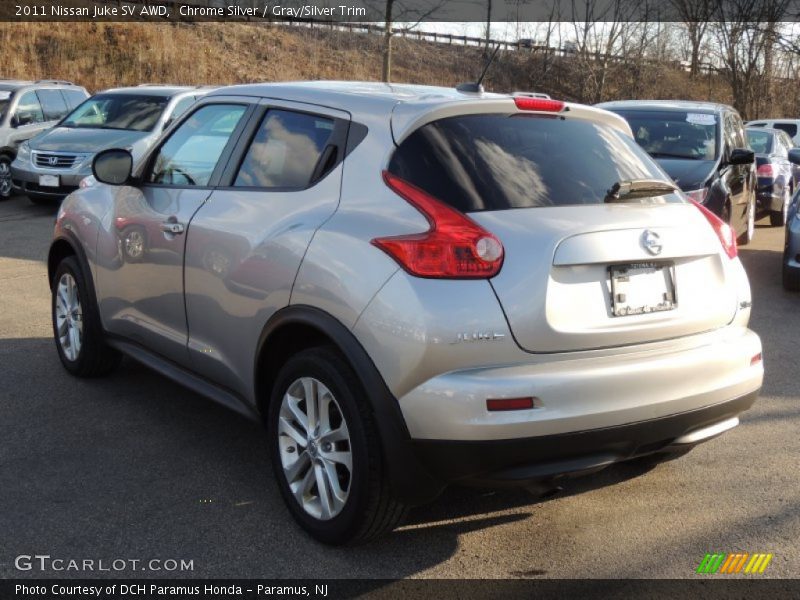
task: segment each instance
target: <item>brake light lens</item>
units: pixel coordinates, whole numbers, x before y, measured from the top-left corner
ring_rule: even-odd
[[[702,188],[685,192],[686,195],[693,201],[700,204],[704,203],[707,195],[708,188]]]
[[[773,165],[769,163],[760,165],[757,169],[757,177],[764,177],[773,178],[775,174]]]
[[[503,262],[504,250],[499,239],[459,211],[447,205],[410,183],[384,170],[383,177],[388,187],[408,202],[424,215],[430,224],[429,230],[421,233],[372,239],[372,243],[393,258],[407,272],[415,276],[429,278],[472,279],[493,277],[499,272]]]
[[[731,227],[707,208],[692,200],[692,202],[704,215],[716,233],[728,257],[732,259],[738,255],[738,252],[735,233]]]
[[[552,112],[556,113],[564,110],[565,104],[563,101],[543,98],[523,97],[515,97],[514,100],[516,107],[520,110],[546,112]]]

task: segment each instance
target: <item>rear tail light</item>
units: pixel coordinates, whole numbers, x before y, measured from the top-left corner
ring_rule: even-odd
[[[502,266],[504,251],[502,244],[496,237],[462,213],[443,203],[412,184],[384,170],[383,177],[388,187],[407,201],[423,214],[430,224],[430,230],[421,233],[372,239],[372,244],[386,252],[409,273],[418,277],[463,279],[490,278],[497,274]]]
[[[564,110],[566,104],[562,101],[542,98],[524,97],[515,97],[514,101],[518,110],[548,112],[560,112]]]
[[[759,352],[759,353],[755,355],[751,358],[750,365],[753,366],[757,364],[762,362],[762,353]]]
[[[732,259],[736,257],[738,253],[735,233],[731,227],[717,216],[705,207],[694,201],[691,202],[702,212],[716,233],[727,255]]]
[[[774,168],[772,164],[767,163],[760,165],[757,169],[757,176],[762,177],[773,178],[775,174],[774,172]]]
[[[705,202],[706,195],[709,188],[703,188],[699,189],[685,192],[686,195],[693,201],[701,204]]]

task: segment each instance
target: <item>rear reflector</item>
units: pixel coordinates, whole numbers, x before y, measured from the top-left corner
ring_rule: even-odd
[[[504,253],[503,247],[499,239],[464,214],[435,198],[416,186],[388,172],[383,172],[383,178],[388,187],[408,202],[424,215],[430,226],[427,232],[372,239],[372,244],[383,250],[410,274],[418,277],[463,279],[492,277],[498,273],[502,265]]]
[[[732,259],[738,255],[738,251],[736,241],[736,236],[731,227],[708,209],[693,200],[691,202],[702,212],[717,235],[727,255]]]
[[[534,397],[524,397],[522,398],[498,399],[487,399],[486,403],[488,411],[499,411],[522,410],[534,408]]]
[[[758,353],[751,358],[750,365],[752,366],[761,362],[762,362],[762,353]]]
[[[560,112],[564,110],[565,104],[563,101],[542,98],[520,97],[515,97],[514,102],[519,110],[546,112]]]

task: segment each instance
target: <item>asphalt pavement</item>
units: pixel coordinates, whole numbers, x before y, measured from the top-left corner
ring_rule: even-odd
[[[651,469],[626,463],[572,482],[560,496],[541,501],[523,491],[449,490],[433,504],[414,510],[405,526],[380,541],[358,548],[332,549],[312,541],[290,520],[270,471],[262,428],[126,359],[114,375],[98,380],[75,380],[60,367],[52,339],[45,260],[56,209],[35,207],[22,197],[0,202],[0,577],[84,576],[242,578],[419,578],[516,577],[691,578],[706,552],[767,552],[775,555],[763,577],[799,577],[800,567],[800,386],[797,379],[800,338],[800,295],[783,292],[780,282],[782,230],[760,221],[754,244],[739,250],[753,287],[752,328],[762,336],[766,374],[762,395],[736,429],[677,460]],[[101,573],[66,571],[19,571],[15,566],[17,556],[37,554],[67,561],[162,560],[191,561],[192,571],[141,571],[141,567]]]

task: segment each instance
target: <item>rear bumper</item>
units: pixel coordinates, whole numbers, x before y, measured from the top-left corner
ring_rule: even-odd
[[[757,390],[737,398],[709,406],[664,417],[611,427],[530,438],[507,440],[467,441],[417,440],[413,443],[418,458],[434,476],[447,483],[463,482],[518,486],[538,482],[547,482],[600,470],[614,463],[657,452],[688,448],[713,438],[737,424],[736,416],[751,407],[757,396]]]
[[[759,185],[756,192],[757,209],[764,211],[774,211],[778,212],[783,210],[784,195],[783,186],[776,182],[765,185]]]
[[[549,355],[532,364],[491,367],[451,372],[432,378],[399,399],[399,403],[411,436],[415,440],[455,440],[467,441],[498,440],[556,435],[612,427],[666,417],[715,405],[750,394],[762,387],[763,362],[750,363],[762,350],[760,338],[747,328],[732,326],[702,337],[707,341],[686,347],[685,340],[662,346],[660,350],[624,350],[600,357],[573,357],[569,355]],[[487,411],[486,399],[533,397],[537,399],[534,409],[495,412]]]

